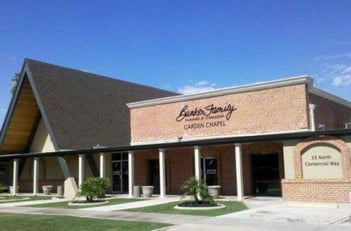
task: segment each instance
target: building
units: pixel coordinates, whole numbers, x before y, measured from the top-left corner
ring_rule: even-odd
[[[20,191],[38,192],[38,185],[64,185],[66,195],[73,195],[86,176],[110,177],[112,183],[111,192],[132,194],[133,185],[153,185],[156,193],[163,197],[167,194],[180,194],[182,183],[191,176],[204,179],[208,185],[220,185],[222,195],[236,195],[240,201],[247,195],[269,195],[282,196],[284,200],[303,201],[348,202],[351,189],[351,164],[350,160],[351,138],[351,103],[313,86],[313,78],[303,76],[188,95],[182,95],[112,79],[105,78],[87,73],[26,59],[22,72],[20,84],[13,99],[1,133],[0,142],[0,160],[7,168],[8,184],[20,185]]]

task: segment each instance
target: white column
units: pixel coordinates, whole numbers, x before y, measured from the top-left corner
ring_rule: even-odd
[[[310,127],[311,131],[315,131],[316,130],[315,127],[315,120],[314,111],[316,107],[316,105],[314,104],[309,104],[309,108],[310,122]]]
[[[18,159],[14,159],[13,162],[13,186],[12,184],[13,188],[13,193],[11,194],[15,195],[17,194],[18,180],[18,173],[19,161]]]
[[[200,163],[201,157],[200,150],[199,146],[194,146],[194,154],[195,170],[195,178],[199,180],[201,179],[201,174],[200,176],[201,168]]]
[[[39,158],[37,157],[35,157],[33,163],[33,194],[34,196],[37,195],[39,191],[38,192],[39,186]]]
[[[159,160],[160,182],[160,198],[165,198],[166,192],[166,184],[165,167],[165,150],[163,149],[159,149]]]
[[[133,151],[129,151],[128,154],[128,179],[129,193],[129,197],[133,197],[133,193],[134,179],[134,153]]]
[[[105,178],[105,165],[106,167],[105,159],[105,155],[107,154],[103,153],[100,153],[100,178]]]
[[[84,161],[85,159],[85,155],[83,154],[79,154],[78,157],[78,187],[80,188],[83,183],[85,176],[85,165]]]
[[[242,201],[243,200],[244,192],[243,182],[242,163],[242,157],[241,144],[235,144],[235,153],[236,171],[237,190],[237,199],[238,201]]]

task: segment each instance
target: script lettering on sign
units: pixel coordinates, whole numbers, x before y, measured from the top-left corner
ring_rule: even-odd
[[[226,126],[226,121],[230,120],[233,114],[237,109],[234,105],[230,104],[223,106],[217,106],[213,104],[204,107],[200,107],[190,108],[187,104],[181,109],[176,119],[177,122],[188,122],[184,125],[184,129],[199,129],[206,128],[221,127]],[[207,120],[207,122],[204,121]]]

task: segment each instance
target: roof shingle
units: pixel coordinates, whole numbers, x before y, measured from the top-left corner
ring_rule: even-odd
[[[26,59],[25,64],[32,80],[32,88],[36,89],[43,108],[40,113],[45,114],[52,132],[52,137],[55,141],[59,149],[81,149],[90,148],[98,144],[101,146],[122,146],[129,145],[130,141],[130,121],[129,110],[125,104],[132,102],[176,95],[175,93],[111,78],[37,61]]]

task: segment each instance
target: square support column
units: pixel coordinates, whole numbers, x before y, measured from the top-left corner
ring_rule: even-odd
[[[243,178],[242,167],[242,155],[241,144],[235,144],[235,153],[236,171],[236,181],[237,195],[237,199],[238,201],[242,201],[243,200],[244,192]]]
[[[13,189],[12,195],[16,195],[17,194],[18,184],[18,175],[19,161],[18,159],[14,159],[13,162]]]
[[[198,180],[202,179],[201,178],[201,167],[200,163],[201,159],[201,155],[199,146],[194,146],[194,156],[195,178]]]
[[[133,151],[129,151],[128,154],[128,179],[129,197],[133,197],[133,193],[134,179],[134,153]]]
[[[79,154],[78,157],[78,186],[80,191],[80,188],[83,183],[85,176],[85,155],[83,154]]]
[[[33,166],[33,194],[34,196],[38,194],[39,190],[39,159],[37,156],[35,159],[34,157]]]
[[[166,184],[165,167],[165,149],[159,149],[159,168],[160,174],[159,172],[160,178],[160,198],[165,198],[166,192]]]
[[[106,163],[105,158],[106,160],[106,154],[104,153],[100,153],[100,178],[105,178]]]

